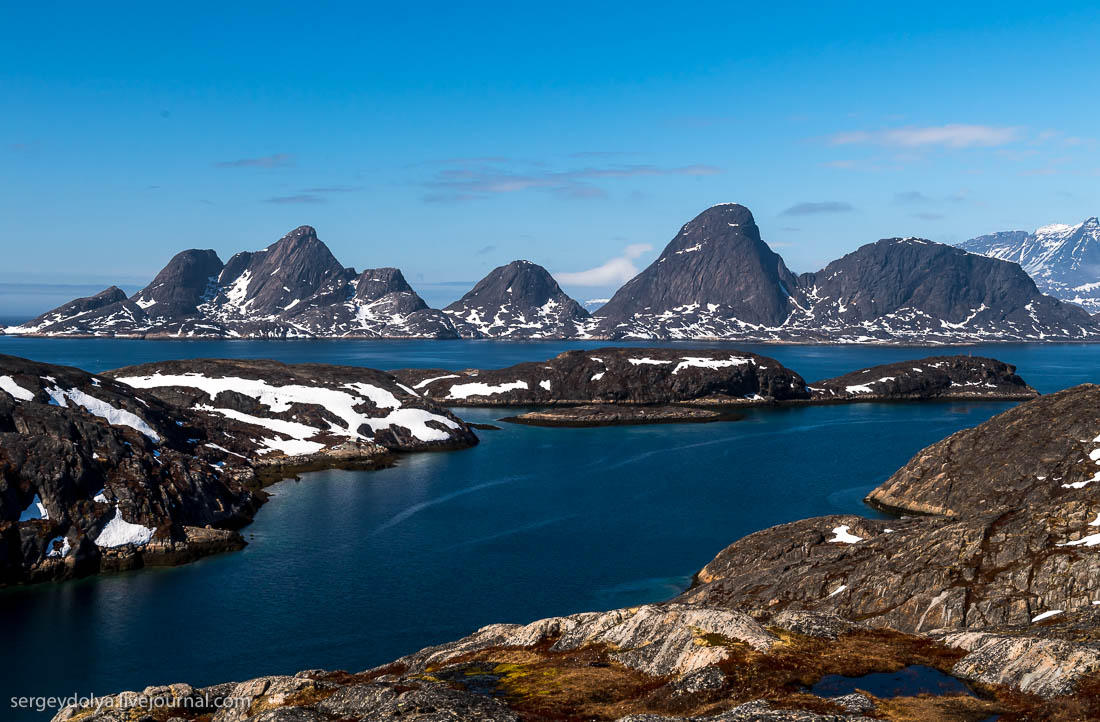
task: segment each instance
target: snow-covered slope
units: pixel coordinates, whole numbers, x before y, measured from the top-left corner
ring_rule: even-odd
[[[1059,299],[1080,305],[1093,314],[1100,312],[1100,222],[1095,216],[1077,225],[1055,224],[1042,227],[1031,233],[1024,231],[1007,231],[982,236],[963,242],[958,246],[970,252],[1017,263],[1031,276],[1042,291]]]

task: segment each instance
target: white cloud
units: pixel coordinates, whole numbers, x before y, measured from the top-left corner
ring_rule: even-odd
[[[615,257],[596,267],[586,270],[575,272],[560,272],[554,274],[555,279],[561,284],[573,286],[590,287],[604,287],[621,285],[637,275],[639,270],[633,262],[653,248],[650,244],[630,244],[624,248],[620,256]]]
[[[955,124],[920,127],[915,126],[867,131],[854,131],[835,134],[829,140],[832,145],[870,144],[909,148],[932,147],[936,146],[952,148],[991,147],[1006,145],[1021,139],[1021,128],[981,125]]]

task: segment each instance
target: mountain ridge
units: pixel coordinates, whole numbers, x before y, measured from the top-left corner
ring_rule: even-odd
[[[814,272],[795,275],[764,240],[749,208],[733,202],[710,207],[682,226],[655,261],[628,282],[593,314],[565,293],[547,270],[523,259],[493,269],[460,299],[440,310],[430,308],[395,267],[356,270],[341,265],[311,226],[300,226],[264,249],[237,253],[223,264],[214,251],[194,249],[176,254],[150,284],[130,298],[116,287],[73,301],[3,332],[13,335],[155,338],[383,338],[612,339],[722,340],[813,343],[965,343],[980,341],[1082,341],[1100,338],[1100,322],[1078,306],[1046,295],[1018,263],[919,238],[889,238],[866,244]],[[1100,240],[1100,223],[1092,219],[1076,226],[1046,227],[1060,249],[1070,239],[1094,232]],[[1009,240],[1019,242],[1019,232],[1009,232]]]
[[[1040,227],[1033,232],[1019,230],[999,232],[976,237],[958,244],[960,248],[982,255],[1016,262],[1034,279],[1038,287],[1046,293],[1060,299],[1080,306],[1093,314],[1100,313],[1100,220],[1093,216],[1076,225],[1055,223]]]

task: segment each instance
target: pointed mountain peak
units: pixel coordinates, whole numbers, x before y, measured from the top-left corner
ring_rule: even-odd
[[[467,336],[482,335],[520,338],[545,337],[563,333],[575,333],[577,324],[587,319],[590,315],[582,306],[564,292],[545,268],[527,260],[518,260],[494,269],[459,300],[445,308],[444,312],[453,317],[457,324],[464,323],[466,328],[460,327],[460,332]]]
[[[710,207],[682,226],[655,262],[621,288],[597,314],[608,333],[630,333],[643,336],[681,333],[702,336],[721,336],[725,328],[745,324],[778,326],[800,302],[801,294],[796,277],[787,269],[781,258],[764,243],[750,209],[738,204],[730,203]]]

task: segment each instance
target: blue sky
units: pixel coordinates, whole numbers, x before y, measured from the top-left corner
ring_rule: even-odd
[[[49,292],[20,293],[18,284],[143,285],[178,249],[214,247],[221,255],[265,246],[299,224],[312,224],[342,262],[357,268],[397,265],[431,303],[447,303],[494,266],[525,257],[563,275],[565,289],[581,299],[603,296],[653,258],[683,223],[711,204],[735,200],[751,207],[766,239],[796,272],[812,270],[868,241],[901,234],[954,243],[984,232],[1080,220],[1100,212],[1096,38],[1100,10],[1065,2],[1056,11],[1033,4],[800,5],[671,4],[511,3],[386,5],[266,2],[253,4],[21,3],[6,8],[5,56],[0,62],[0,214],[5,226],[0,275],[0,316],[45,309]]]

